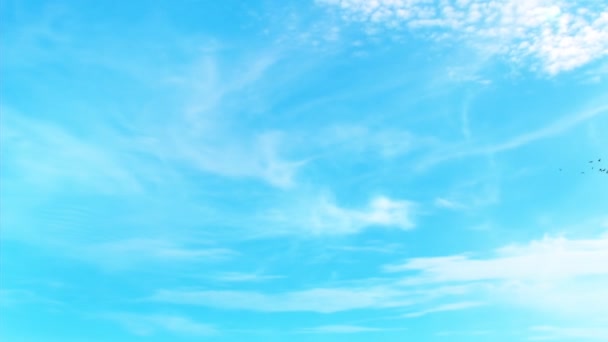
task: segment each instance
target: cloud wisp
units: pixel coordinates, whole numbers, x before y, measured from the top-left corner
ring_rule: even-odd
[[[276,234],[300,234],[316,236],[335,236],[357,234],[367,229],[380,228],[408,230],[414,227],[413,217],[415,212],[415,203],[405,200],[394,199],[384,196],[376,196],[371,198],[365,207],[353,208],[344,207],[336,203],[332,196],[320,195],[311,198],[307,196],[307,200],[291,207],[287,206],[269,211],[265,214],[263,219],[271,223],[273,227],[272,231],[265,233]]]
[[[375,328],[363,326],[355,325],[326,325],[300,330],[304,333],[317,334],[355,334],[359,333],[380,332],[384,331],[386,329]]]
[[[136,239],[130,239],[79,246],[74,252],[74,256],[85,261],[100,265],[102,267],[111,270],[127,270],[140,267],[146,264],[190,264],[195,263],[224,261],[232,258],[239,253],[226,248],[211,248],[207,246],[187,246],[172,241],[161,239],[149,239],[140,238]]]
[[[147,300],[149,301],[166,303],[216,307],[225,309],[244,310],[263,312],[304,312],[331,313],[350,310],[361,309],[396,307],[410,304],[410,299],[404,298],[404,294],[393,289],[378,287],[357,289],[345,288],[319,288],[275,294],[266,294],[257,292],[239,291],[196,291],[174,290],[160,290]]]
[[[100,315],[103,318],[117,322],[134,335],[145,336],[155,335],[159,333],[167,332],[173,334],[195,337],[214,335],[218,334],[218,330],[212,325],[200,323],[186,317],[176,315],[156,314],[144,314],[134,313],[119,312],[115,313],[108,313]]]
[[[546,125],[538,129],[527,132],[498,143],[490,144],[483,146],[470,146],[470,144],[450,149],[431,156],[423,160],[418,166],[424,168],[446,161],[460,158],[485,155],[489,155],[516,149],[541,140],[551,138],[563,133],[583,123],[608,114],[608,105],[601,105],[594,108],[583,110],[573,115],[565,116]]]
[[[152,302],[211,307],[233,310],[245,310],[259,312],[303,312],[330,313],[366,309],[393,309],[416,308],[403,314],[402,318],[411,318],[445,312],[466,310],[478,307],[495,305],[533,309],[540,312],[593,319],[606,315],[608,289],[608,234],[595,239],[572,239],[548,237],[522,245],[510,245],[496,250],[493,255],[481,259],[460,255],[409,259],[403,263],[386,265],[383,270],[393,277],[374,279],[372,285],[361,287],[322,287],[279,293],[267,293],[251,291],[200,290],[159,290],[146,300]]]

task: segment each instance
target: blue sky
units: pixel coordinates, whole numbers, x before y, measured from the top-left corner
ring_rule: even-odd
[[[608,340],[608,174],[598,171],[608,167],[608,9],[607,1],[507,0],[126,1],[122,2],[5,0],[0,5],[1,52],[0,133],[0,338],[4,341],[405,341],[449,341]]]

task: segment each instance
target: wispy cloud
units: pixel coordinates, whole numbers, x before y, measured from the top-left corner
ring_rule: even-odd
[[[322,131],[320,137],[316,143],[325,148],[329,147],[345,154],[351,155],[351,153],[362,154],[368,153],[378,155],[384,158],[392,158],[400,156],[429,143],[431,139],[425,139],[416,136],[412,133],[404,130],[380,128],[375,130],[365,125],[359,124],[337,124]]]
[[[209,136],[203,133],[195,133],[189,134],[183,132],[169,140],[174,145],[169,148],[158,146],[158,151],[164,151],[163,155],[172,158],[177,158],[178,162],[182,161],[198,169],[226,177],[237,178],[247,178],[260,179],[276,187],[287,188],[294,185],[294,178],[298,168],[304,165],[305,161],[292,161],[284,160],[280,155],[280,147],[284,136],[279,132],[266,132],[257,134],[252,138],[241,137],[232,141],[210,141]]]
[[[342,234],[355,233],[367,227],[374,226],[382,226],[393,227],[401,229],[409,229],[413,227],[413,223],[411,220],[412,203],[401,200],[393,200],[387,197],[379,196],[370,200],[367,208],[358,210],[339,207],[332,201],[326,198],[322,198],[318,205],[313,209],[311,221],[311,230],[317,234]]]
[[[608,340],[608,329],[595,327],[568,327],[546,326],[536,326],[529,329],[532,335],[529,338],[529,340],[562,340],[566,339],[571,340],[583,340],[604,341]]]
[[[174,74],[168,82],[178,88],[180,92],[173,110],[177,113],[170,120],[164,119],[147,120],[139,127],[133,127],[134,132],[147,137],[145,144],[140,144],[141,150],[164,161],[169,161],[175,165],[185,166],[203,172],[213,174],[230,179],[247,179],[261,181],[278,188],[288,188],[294,186],[296,174],[299,168],[305,165],[305,161],[286,157],[287,135],[284,131],[271,127],[259,122],[247,124],[253,117],[242,117],[255,114],[273,100],[267,93],[273,89],[270,79],[278,81],[286,77],[271,71],[279,59],[274,51],[262,51],[244,60],[237,61],[229,67],[222,63],[221,52],[212,51],[202,53],[185,66],[173,69]]]
[[[175,290],[160,290],[148,299],[155,302],[215,307],[226,309],[235,309],[265,312],[307,312],[328,313],[367,308],[397,307],[410,304],[410,300],[404,298],[404,294],[393,289],[380,287],[361,288],[363,289],[341,288],[319,288],[275,294],[266,294],[257,292],[239,291],[197,291]]]
[[[270,275],[255,273],[231,272],[224,272],[219,274],[212,277],[213,280],[221,282],[236,283],[261,282],[268,281],[276,279],[284,278],[284,276],[276,275]]]
[[[404,317],[411,318],[419,317],[435,313],[464,310],[471,308],[478,307],[484,305],[483,303],[479,302],[458,302],[456,303],[450,303],[441,305],[427,309],[419,311],[408,313],[404,315]]]
[[[380,332],[384,330],[382,329],[362,326],[354,325],[327,325],[323,326],[316,327],[312,328],[304,329],[301,331],[307,333],[320,334],[353,334],[357,333]]]
[[[179,335],[192,336],[205,336],[217,334],[218,330],[212,325],[200,323],[186,317],[176,315],[156,314],[143,314],[118,312],[120,313],[107,313],[100,315],[103,318],[118,322],[122,326],[133,334],[143,336],[147,336],[165,332]]]
[[[61,301],[56,299],[48,298],[35,292],[30,290],[18,289],[12,289],[2,288],[0,291],[0,306],[14,306],[18,305],[29,304],[38,306],[51,307],[61,307],[65,306],[65,303]]]
[[[596,2],[585,7],[572,3],[556,0],[535,0],[531,1],[503,0],[486,1],[478,0],[421,1],[389,0],[368,1],[364,0],[317,0],[318,3],[331,8],[338,8],[347,20],[363,23],[371,27],[405,28],[420,33],[433,40],[457,39],[472,46],[492,54],[504,55],[517,62],[531,58],[548,74],[553,74],[574,69],[608,55],[608,6]]]
[[[465,207],[460,203],[456,202],[455,201],[439,197],[434,200],[434,204],[438,207],[448,209],[460,209]]]
[[[226,260],[236,255],[236,252],[225,248],[210,248],[207,246],[188,246],[167,240],[159,239],[147,239],[142,238],[136,239],[121,240],[94,244],[84,244],[74,247],[73,256],[88,262],[91,262],[112,270],[124,270],[142,266],[142,264],[165,264],[210,262]]]
[[[417,310],[403,316],[408,317],[417,317],[435,313],[467,309],[483,305],[504,305],[512,307],[522,307],[580,317],[593,317],[606,314],[608,275],[608,242],[606,235],[596,239],[576,240],[549,237],[521,245],[510,245],[496,250],[493,256],[482,258],[474,258],[463,255],[409,259],[405,263],[386,265],[383,270],[394,275],[389,278],[378,278],[366,286],[313,288],[304,290],[278,293],[264,293],[252,291],[230,291],[160,290],[146,300],[154,302],[213,307],[264,312],[308,312],[329,313],[361,309],[373,309],[415,307]]]
[[[1,106],[1,136],[0,144],[3,166],[11,165],[5,169],[13,171],[4,173],[2,178],[11,177],[11,181],[24,181],[37,186],[43,191],[56,190],[69,187],[73,184],[103,193],[126,192],[137,191],[141,189],[141,180],[130,171],[125,161],[118,158],[116,154],[106,148],[75,135],[58,125],[51,122],[29,118],[5,106]]]
[[[437,336],[445,336],[443,337],[450,336],[478,336],[494,334],[495,332],[496,331],[488,330],[464,330],[460,331],[440,331],[434,334]]]
[[[563,117],[550,123],[543,127],[538,129],[515,136],[502,142],[480,146],[461,145],[430,156],[422,161],[419,166],[426,167],[445,161],[459,158],[483,155],[489,155],[519,148],[534,142],[556,136],[565,132],[573,128],[582,123],[593,119],[608,114],[608,106],[601,105],[590,109],[581,111],[573,115]]]
[[[414,212],[415,204],[409,201],[392,199],[385,196],[372,197],[365,208],[348,208],[340,206],[329,195],[319,195],[293,208],[285,208],[273,210],[266,214],[266,219],[274,223],[274,225],[288,227],[291,233],[302,233],[316,235],[339,235],[356,234],[368,228],[381,227],[406,230],[415,227],[412,218]],[[294,218],[296,218],[296,226],[294,230]],[[279,234],[285,230],[278,228]]]

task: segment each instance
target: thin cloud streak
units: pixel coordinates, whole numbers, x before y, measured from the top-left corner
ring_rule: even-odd
[[[152,336],[164,332],[168,332],[173,334],[199,337],[212,335],[216,335],[218,331],[213,325],[205,324],[197,322],[187,317],[175,315],[159,314],[147,314],[119,312],[109,313],[100,314],[99,317],[117,322],[134,335],[143,336]]]
[[[601,116],[608,114],[608,106],[604,105],[592,109],[580,112],[576,115],[563,117],[539,129],[519,135],[504,142],[486,146],[476,147],[463,147],[456,151],[446,152],[422,160],[417,167],[421,168],[427,168],[434,165],[451,160],[468,157],[491,155],[497,153],[504,152],[522,147],[537,141],[553,137],[563,133],[583,123]]]

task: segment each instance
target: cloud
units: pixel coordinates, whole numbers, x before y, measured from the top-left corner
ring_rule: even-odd
[[[363,326],[351,325],[327,325],[306,329],[301,330],[307,333],[330,334],[350,334],[357,333],[376,332],[383,331],[383,329],[367,327]]]
[[[51,122],[29,118],[5,106],[0,107],[1,116],[0,153],[5,170],[2,175],[3,180],[24,181],[46,190],[68,188],[74,184],[87,189],[93,189],[102,193],[132,192],[141,190],[141,181],[130,171],[127,163],[110,150],[71,133],[63,127]]]
[[[441,331],[434,334],[437,336],[480,336],[485,335],[494,334],[495,332],[491,330],[464,330],[462,331]]]
[[[419,271],[423,274],[413,279],[420,282],[454,282],[488,280],[556,280],[582,276],[608,275],[608,235],[598,239],[590,240],[568,240],[562,237],[556,238],[546,236],[542,240],[534,241],[527,245],[518,245],[508,246],[497,250],[495,258],[483,259],[473,259],[463,255],[443,257],[419,258],[410,259],[406,263],[386,266],[385,270],[389,272]]]
[[[211,325],[205,324],[194,321],[189,318],[175,315],[155,314],[116,313],[107,313],[101,315],[101,317],[118,322],[121,325],[135,335],[145,336],[152,335],[163,332],[167,332],[180,335],[191,336],[204,336],[213,335],[219,332]]]
[[[483,305],[525,308],[555,316],[564,316],[590,320],[608,316],[608,234],[592,239],[568,239],[561,237],[549,237],[523,244],[509,245],[498,249],[486,257],[475,258],[465,255],[453,255],[423,258],[411,258],[402,263],[385,265],[384,269],[391,277],[370,279],[364,287],[359,283],[350,287],[318,287],[296,291],[273,293],[265,293],[253,291],[228,291],[169,289],[159,290],[146,300],[154,302],[212,307],[233,310],[245,310],[261,312],[305,312],[328,313],[365,309],[417,308],[403,317],[417,317],[435,313],[467,309]]]
[[[371,153],[376,154],[384,158],[393,158],[408,153],[424,144],[428,144],[431,139],[422,139],[407,131],[395,129],[380,129],[374,130],[362,125],[352,124],[337,124],[323,131],[317,140],[323,149],[330,147],[337,150],[342,153],[346,153],[350,152],[359,154],[366,153]]]
[[[211,262],[225,260],[234,256],[236,252],[223,248],[205,248],[185,246],[168,240],[139,238],[137,239],[130,239],[94,244],[77,245],[72,252],[77,258],[100,265],[105,268],[116,270],[122,270],[140,266],[143,264],[182,263]]]
[[[479,302],[459,302],[455,303],[450,303],[441,305],[420,311],[413,312],[405,314],[404,317],[411,318],[424,316],[430,314],[442,312],[455,311],[467,309],[484,305],[483,303]]]
[[[422,161],[420,167],[426,167],[448,160],[466,157],[492,154],[516,149],[531,143],[559,135],[580,124],[598,117],[608,114],[608,106],[601,105],[590,109],[581,111],[573,115],[563,117],[550,123],[543,127],[529,132],[527,132],[498,143],[475,147],[467,146],[460,146],[440,153]]]
[[[174,146],[158,147],[158,151],[164,150],[163,155],[188,164],[200,170],[232,178],[247,178],[260,179],[274,186],[281,188],[288,188],[294,186],[294,178],[297,171],[306,162],[284,160],[280,155],[280,147],[284,141],[283,136],[280,132],[266,132],[255,134],[252,139],[245,136],[226,140],[226,136],[213,140],[207,135],[190,131],[190,136],[187,129],[178,136],[174,136],[169,140]]]
[[[10,306],[28,304],[32,304],[37,306],[56,307],[64,307],[65,303],[61,301],[43,296],[35,292],[30,290],[18,289],[10,289],[4,288],[0,290],[0,306]]]
[[[212,279],[216,281],[223,282],[239,283],[244,282],[261,282],[276,279],[284,278],[284,276],[276,275],[266,275],[255,273],[230,272],[229,272],[225,272],[212,277]]]
[[[317,3],[333,9],[338,8],[345,20],[363,23],[371,27],[405,28],[434,40],[456,39],[491,54],[503,55],[516,62],[532,59],[547,73],[552,75],[577,68],[608,55],[608,6],[599,2],[587,3],[588,7],[577,6],[575,3],[558,0],[532,0],[528,1],[510,0],[370,0],[317,0]]]
[[[340,207],[327,198],[322,198],[316,207],[313,208],[311,215],[310,229],[316,234],[343,234],[356,233],[368,227],[375,226],[382,226],[393,227],[401,229],[409,229],[413,227],[410,217],[412,208],[412,203],[400,200],[393,200],[383,196],[379,196],[370,200],[367,207],[359,210]]]
[[[511,245],[496,250],[492,256],[485,258],[474,258],[464,255],[458,255],[424,258],[414,258],[400,264],[385,265],[386,272],[407,272],[412,274],[403,278],[401,283],[407,286],[444,286],[448,284],[460,284],[475,286],[489,296],[482,299],[493,298],[494,303],[528,307],[543,311],[592,318],[608,314],[608,243],[608,233],[595,239],[581,239],[577,240],[546,236],[542,239],[521,245]],[[467,296],[467,300],[475,300]]]
[[[434,202],[435,206],[442,208],[449,209],[454,209],[452,210],[461,209],[465,207],[460,203],[456,202],[455,201],[439,197],[440,198],[436,198]]]
[[[371,198],[366,206],[362,208],[347,208],[337,205],[332,197],[327,195],[323,195],[311,198],[307,196],[307,199],[291,207],[287,206],[269,211],[265,214],[263,219],[272,223],[273,229],[271,233],[291,234],[334,235],[343,235],[356,234],[366,229],[377,227],[382,227],[405,230],[413,228],[412,216],[414,209],[414,203],[408,201],[391,199],[385,196],[378,196]]]
[[[288,145],[286,135],[282,130],[269,127],[262,121],[248,122],[249,116],[256,113],[272,99],[268,93],[274,87],[270,80],[277,82],[283,79],[270,71],[278,61],[278,56],[273,52],[264,51],[254,56],[247,55],[243,60],[238,60],[230,65],[223,65],[222,53],[213,51],[201,55],[184,68],[174,72],[170,82],[184,95],[175,100],[178,103],[173,110],[178,113],[169,119],[157,117],[133,129],[135,133],[149,136],[145,144],[140,144],[142,150],[164,161],[169,161],[178,166],[184,166],[200,171],[231,179],[251,179],[261,181],[278,188],[289,188],[295,185],[295,177],[297,172],[306,162],[302,160],[293,160],[286,157]]]
[[[529,339],[532,340],[562,340],[566,339],[585,340],[604,341],[608,340],[608,329],[606,328],[589,327],[581,328],[547,326],[536,326],[531,328],[530,328],[532,335]]]
[[[330,313],[358,309],[364,309],[388,307],[396,307],[408,305],[410,301],[404,298],[404,294],[393,289],[380,287],[371,287],[358,289],[340,288],[319,288],[275,294],[265,294],[257,292],[243,291],[196,291],[174,290],[160,290],[148,299],[152,301],[166,303],[205,306],[237,310],[246,310],[264,312],[307,312]]]

